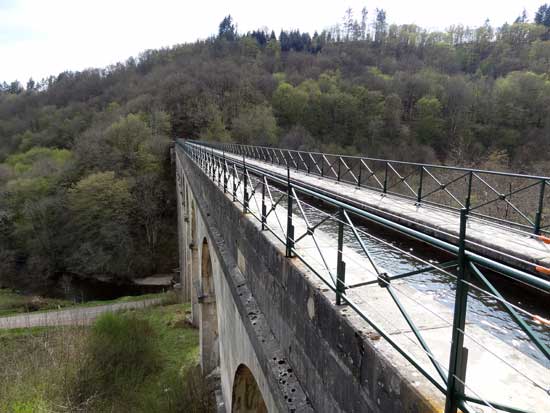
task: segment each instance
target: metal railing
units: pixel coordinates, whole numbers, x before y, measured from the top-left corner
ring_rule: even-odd
[[[465,337],[493,355],[522,377],[528,383],[549,394],[549,389],[482,344],[472,332],[468,332],[466,324],[469,296],[473,292],[497,302],[540,353],[543,360],[550,361],[550,350],[538,332],[534,330],[532,320],[546,320],[506,300],[497,287],[486,277],[487,270],[513,279],[543,294],[550,294],[550,282],[469,251],[466,246],[468,211],[465,207],[460,209],[460,232],[458,245],[448,243],[347,204],[291,180],[289,163],[286,179],[256,166],[247,164],[245,155],[241,160],[229,158],[203,145],[178,141],[176,145],[194,161],[221,190],[242,206],[244,214],[249,214],[261,223],[261,230],[270,232],[284,245],[286,257],[299,259],[336,294],[336,305],[347,305],[366,322],[433,385],[446,396],[445,413],[455,413],[459,408],[464,412],[472,411],[470,404],[490,407],[493,411],[528,412],[522,409],[484,398],[467,385],[466,370],[468,363],[468,351],[464,344]],[[443,274],[454,280],[455,296],[452,324],[446,320],[452,332],[447,364],[438,360],[400,298],[415,299],[393,282],[428,272]],[[394,275],[381,267],[364,240],[378,237],[356,226],[357,219],[369,220],[445,251],[453,256],[452,260],[439,264],[417,257],[406,251],[400,251],[418,262],[419,268]],[[386,290],[416,340],[406,336],[429,361],[432,371],[383,328],[381,322],[386,317],[374,308],[366,311],[352,299],[349,292],[361,288],[377,285]],[[319,229],[329,222],[337,228],[337,238],[333,248],[321,247]],[[362,265],[361,270],[371,275],[371,279],[351,284],[345,280],[348,264]],[[306,202],[310,198],[330,206],[335,212],[324,212],[323,218],[315,222],[307,211],[314,207]],[[443,318],[421,302],[415,302],[436,317]],[[391,243],[386,243],[389,248],[400,249]],[[309,243],[307,248],[300,248],[305,243]]]
[[[550,233],[550,177],[519,174],[457,167],[388,160],[356,156],[349,156],[257,146],[234,144],[207,143],[207,145],[229,152],[326,178],[414,200],[418,204],[429,204],[457,211],[465,209],[467,214],[476,216],[498,222],[512,225],[535,234]]]

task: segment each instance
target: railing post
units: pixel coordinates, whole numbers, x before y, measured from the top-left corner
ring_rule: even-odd
[[[359,189],[361,187],[362,171],[362,161],[360,157],[359,159],[359,163],[358,180],[358,185]]]
[[[538,209],[536,213],[534,225],[534,233],[538,235],[539,235],[541,231],[540,232],[542,222],[542,218],[544,203],[544,195],[546,183],[546,179],[542,179],[541,182],[540,191],[539,196]]]
[[[236,180],[238,172],[235,167],[234,167],[233,182],[233,202],[235,202],[237,198],[237,189]]]
[[[385,166],[385,171],[383,187],[383,193],[386,194],[387,192],[387,188],[388,170],[388,161],[386,161]]]
[[[424,166],[420,165],[420,170],[419,185],[417,193],[417,203],[420,204],[422,199],[422,192],[423,178]]]
[[[344,224],[344,216],[343,211],[344,210],[340,209],[338,224],[338,239],[337,262],[337,270],[336,293],[336,305],[342,305],[342,295],[345,295],[345,263],[343,260],[343,246]]]
[[[337,182],[340,182],[341,176],[341,158],[339,155],[338,160],[338,165],[337,178]]]
[[[248,178],[246,168],[245,156],[243,154],[243,207],[243,212],[245,215],[248,211],[248,187],[247,189],[248,183]]]
[[[468,214],[471,206],[471,195],[473,180],[473,173],[471,170],[469,173],[468,182],[467,195],[465,204],[466,214]]]
[[[211,151],[211,165],[212,179],[215,183],[215,170],[214,153],[214,149],[212,146]]]
[[[292,192],[292,188],[290,178],[290,169],[287,163],[287,223],[286,246],[286,257],[292,257],[292,250],[294,246],[294,228],[292,218],[292,209],[293,203]]]
[[[469,273],[466,268],[465,241],[466,237],[467,209],[463,208],[460,212],[460,230],[458,260],[458,270],[456,292],[454,311],[452,337],[448,375],[445,413],[456,413],[460,399],[460,395],[464,393],[464,386],[466,374],[466,367],[468,355],[468,351],[464,346],[464,337],[467,308]]]
[[[265,176],[262,176],[262,196],[261,217],[261,227],[262,231],[266,229],[266,218],[267,220],[266,213],[267,215],[265,199],[266,185],[266,181]]]
[[[224,194],[227,193],[227,168],[225,156],[225,149],[223,152],[223,171],[224,181],[223,188]]]

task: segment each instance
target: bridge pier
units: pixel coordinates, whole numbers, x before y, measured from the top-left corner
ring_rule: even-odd
[[[206,375],[219,367],[219,340],[217,310],[215,289],[213,277],[213,271],[209,248],[206,238],[203,239],[201,250],[201,271],[200,286],[197,299],[199,306],[200,344],[200,354],[202,370]]]
[[[190,288],[191,312],[192,310],[191,318],[192,324],[198,328],[200,324],[199,315],[198,290],[199,286],[199,257],[198,253],[196,229],[197,223],[195,204],[190,195],[190,201],[191,209],[190,213],[191,217],[189,228],[187,232],[189,235],[188,252],[189,256],[188,263],[188,273],[186,276],[186,284],[188,284]]]
[[[178,211],[177,215],[178,231],[179,281],[181,288],[181,296],[182,302],[189,302],[191,298],[191,288],[188,275],[189,273],[189,259],[186,245],[188,236],[187,233],[187,222],[189,219],[189,206],[185,180],[182,173],[178,171],[176,175],[177,176],[176,185],[177,201]]]

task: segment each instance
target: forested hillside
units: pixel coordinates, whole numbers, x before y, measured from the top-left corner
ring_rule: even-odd
[[[168,157],[168,140],[177,137],[271,145],[419,161],[465,165],[550,174],[548,151],[550,147],[550,6],[543,5],[532,22],[524,13],[513,22],[494,29],[489,23],[475,29],[456,25],[443,32],[431,32],[417,26],[389,24],[383,9],[370,16],[365,10],[356,18],[350,9],[341,24],[319,33],[256,31],[238,34],[230,17],[225,18],[213,38],[160,50],[150,50],[111,67],[59,74],[38,82],[29,80],[24,89],[18,82],[3,83],[0,89],[0,280],[67,273],[82,276],[105,275],[133,277],[174,267],[176,250],[173,185]]]

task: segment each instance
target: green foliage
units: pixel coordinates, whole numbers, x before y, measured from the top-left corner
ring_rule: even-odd
[[[203,140],[214,142],[221,142],[226,143],[231,142],[231,137],[230,132],[227,128],[223,119],[221,111],[216,107],[214,106],[210,108],[211,116],[207,127],[201,132],[200,137]]]
[[[256,145],[272,145],[276,144],[278,130],[277,123],[270,106],[255,106],[240,113],[238,117],[234,119],[232,133],[234,139],[245,143]]]
[[[436,97],[423,96],[416,104],[416,122],[415,129],[418,135],[420,142],[427,144],[436,145],[441,138],[443,126],[443,120],[441,117],[442,105]]]
[[[54,168],[58,170],[66,166],[68,162],[72,159],[72,155],[70,151],[65,149],[55,149],[40,147],[34,147],[25,152],[12,155],[6,159],[6,164],[12,167],[16,174],[21,175],[32,170],[32,168],[38,166]]]
[[[111,125],[106,131],[106,139],[111,148],[116,164],[122,169],[132,171],[137,171],[141,169],[148,169],[155,163],[155,159],[145,146],[152,135],[152,131],[149,127],[138,115],[130,114]]]
[[[298,88],[294,88],[291,84],[282,81],[274,92],[272,101],[273,107],[282,126],[288,127],[298,123],[302,119],[303,119],[308,101],[308,94]]]
[[[129,227],[131,212],[131,196],[129,183],[127,179],[116,177],[114,172],[100,172],[88,176],[79,181],[68,193],[68,209],[71,215],[70,233],[76,237],[70,241],[73,246],[72,251],[68,259],[68,264],[73,271],[84,274],[102,273],[127,274],[130,270],[128,260],[131,247],[131,240]]]
[[[498,104],[500,118],[503,124],[509,126],[514,127],[521,130],[525,130],[530,127],[541,127],[548,119],[550,115],[550,80],[545,79],[545,76],[536,74],[529,72],[512,72],[505,78],[498,79],[495,85],[495,97]]]
[[[99,317],[93,326],[88,341],[86,349],[87,358],[78,375],[75,387],[75,399],[81,403],[95,396],[108,400],[119,398],[143,382],[159,368],[160,353],[155,341],[155,330],[148,321],[134,317],[111,313],[107,313]]]
[[[52,187],[52,181],[45,177],[39,177],[35,178],[19,178],[9,181],[6,186],[6,189],[11,196],[15,206],[21,206],[26,202],[33,202],[47,195]]]

